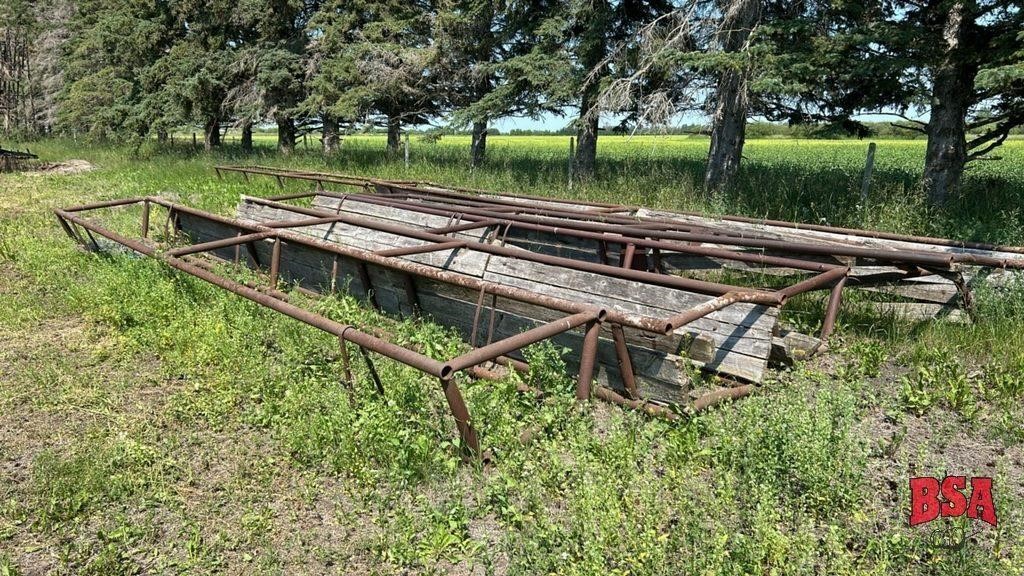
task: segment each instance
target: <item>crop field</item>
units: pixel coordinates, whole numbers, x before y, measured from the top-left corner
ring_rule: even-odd
[[[494,461],[486,467],[461,463],[445,401],[434,379],[389,361],[376,362],[386,387],[383,397],[358,363],[354,397],[345,392],[335,339],[147,259],[82,252],[64,235],[50,211],[56,207],[127,196],[162,195],[214,212],[231,215],[241,193],[266,197],[280,192],[272,179],[214,176],[215,163],[247,163],[423,180],[514,192],[553,195],[1024,244],[1024,141],[1013,140],[968,170],[964,194],[943,211],[926,209],[916,190],[925,141],[878,141],[874,178],[866,202],[859,196],[867,141],[749,140],[738,186],[728,195],[705,197],[697,192],[708,140],[702,138],[601,136],[596,179],[568,186],[566,137],[491,136],[484,168],[467,167],[468,137],[410,138],[410,162],[385,156],[383,137],[363,135],[346,138],[337,157],[322,158],[312,138],[289,159],[275,155],[272,140],[259,134],[256,153],[243,155],[230,134],[223,149],[205,155],[179,133],[174,148],[104,146],[58,140],[24,143],[48,163],[82,159],[94,169],[0,174],[0,576],[19,574],[724,574],[1024,574],[1024,285],[978,291],[978,318],[968,326],[940,320],[915,325],[871,312],[853,297],[841,313],[832,352],[775,374],[750,397],[673,423],[599,403],[578,406],[555,347],[532,347],[530,373],[499,382],[459,381]],[[992,476],[998,527],[957,517],[908,527],[910,476]],[[384,318],[342,294],[307,304],[333,319],[358,325],[388,324],[402,342],[417,344],[438,358],[460,347],[457,337],[427,320]],[[515,391],[521,380],[547,392],[542,401]],[[811,329],[821,320],[809,311],[786,320]]]

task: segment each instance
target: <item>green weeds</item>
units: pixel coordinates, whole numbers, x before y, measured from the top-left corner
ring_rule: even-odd
[[[352,379],[345,377],[338,340],[146,259],[89,254],[74,249],[47,212],[52,207],[120,196],[168,193],[199,207],[230,214],[239,194],[277,194],[274,181],[215,180],[210,169],[214,162],[268,163],[437,181],[518,192],[565,194],[562,141],[493,139],[489,164],[476,172],[463,168],[462,140],[416,143],[410,169],[386,161],[372,138],[351,138],[335,160],[302,153],[286,161],[264,151],[247,158],[229,150],[215,157],[145,145],[134,151],[46,142],[32,148],[49,157],[87,157],[97,171],[69,177],[5,175],[0,206],[18,213],[0,220],[0,336],[0,376],[0,575],[51,571],[75,573],[272,573],[715,574],[1018,573],[1024,547],[1019,501],[1000,495],[1001,528],[952,553],[931,533],[905,528],[907,460],[936,451],[932,440],[908,434],[906,421],[953,412],[946,426],[954,435],[974,435],[976,422],[988,423],[1002,446],[1020,449],[1024,375],[1024,293],[1019,286],[978,289],[978,321],[968,327],[939,322],[916,327],[876,314],[869,297],[851,292],[839,321],[834,365],[825,373],[799,365],[742,401],[673,424],[600,404],[577,406],[561,350],[547,343],[526,350],[532,371],[497,382],[458,380],[493,466],[463,466],[452,419],[437,381],[381,357],[371,357],[385,389],[380,394],[361,355],[350,346]],[[970,178],[991,187],[978,206],[958,205],[948,214],[925,213],[912,190],[918,143],[886,142],[879,146],[876,184],[867,206],[856,206],[862,143],[753,142],[738,192],[705,200],[694,189],[705,141],[602,138],[603,167],[595,183],[575,187],[571,194],[679,209],[714,210],[1021,243],[1021,213],[984,211],[1017,195],[1024,173],[987,163]],[[354,298],[340,295],[301,303],[338,321],[385,328],[400,342],[437,359],[466,349],[452,333],[426,320],[382,317]],[[810,332],[820,325],[821,300],[796,298],[785,320]],[[880,439],[861,425],[882,411],[906,422]],[[1014,142],[1000,166],[1016,166],[1023,148]],[[515,391],[520,383],[543,390],[541,398]],[[1021,477],[1018,464],[1002,482],[1009,487]],[[112,216],[127,231],[135,215]],[[86,323],[75,331],[57,319]],[[52,563],[38,568],[40,549]]]

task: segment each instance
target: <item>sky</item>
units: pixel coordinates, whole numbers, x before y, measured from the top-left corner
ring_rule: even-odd
[[[493,122],[492,126],[503,132],[514,130],[556,131],[570,124],[575,117],[575,110],[567,110],[566,116],[560,116],[553,114],[545,114],[538,118],[503,118]],[[689,113],[680,117],[676,125],[692,125],[709,124],[710,119],[707,115],[698,113]],[[853,118],[865,122],[878,122],[895,121],[900,120],[893,116],[882,114],[860,114]],[[929,115],[925,114],[919,115],[908,111],[908,116],[923,121],[927,121]],[[607,121],[601,123],[605,125]]]

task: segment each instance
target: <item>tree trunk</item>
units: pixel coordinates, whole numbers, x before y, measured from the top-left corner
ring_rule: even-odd
[[[212,151],[213,148],[220,145],[220,126],[218,118],[208,118],[204,126],[204,148],[207,152]]]
[[[711,134],[711,141],[704,181],[705,189],[710,192],[726,189],[732,182],[740,166],[745,138],[745,131],[747,116],[747,107],[744,80],[739,73],[730,71],[722,74],[719,79],[716,90],[716,103]]]
[[[573,162],[573,176],[580,180],[586,180],[592,177],[595,171],[599,120],[598,104],[600,93],[600,79],[605,75],[606,69],[598,73],[594,70],[601,65],[607,54],[607,36],[611,13],[611,3],[607,0],[593,0],[589,6],[589,12],[586,16],[588,23],[588,27],[581,37],[578,52],[583,67],[596,77],[591,79],[584,88],[580,106],[580,116],[578,120],[576,153]]]
[[[486,157],[487,131],[487,120],[481,120],[473,123],[471,143],[471,167],[477,167],[482,165]]]
[[[277,119],[278,131],[278,148],[279,152],[285,155],[289,155],[295,150],[296,138],[296,131],[294,122],[291,118],[285,117],[280,117]]]
[[[252,121],[245,121],[242,125],[241,141],[240,142],[242,151],[246,153],[251,153],[253,149],[253,142]]]
[[[748,109],[747,97],[749,66],[742,62],[739,70],[730,67],[720,72],[716,86],[715,108],[712,121],[711,141],[704,181],[705,188],[708,192],[727,189],[732,183],[741,163]],[[718,37],[721,52],[740,55],[747,50],[750,35],[760,16],[761,0],[731,0],[723,19]]]
[[[169,135],[166,129],[161,128],[157,130],[157,141],[159,145],[167,145]]]
[[[399,154],[401,143],[401,118],[396,114],[390,114],[387,120],[387,154],[393,156]]]
[[[339,146],[339,123],[337,118],[331,115],[323,114],[322,150],[325,155],[330,155],[336,152]]]
[[[934,206],[942,205],[953,195],[957,193],[968,157],[966,135],[966,118],[978,68],[957,54],[962,48],[966,31],[965,7],[963,2],[956,2],[949,11],[943,34],[946,44],[942,63],[934,71],[932,98],[927,133],[928,138],[923,179],[923,187],[929,203]]]
[[[596,94],[591,97],[585,96],[581,110],[580,126],[577,131],[577,145],[573,163],[573,178],[583,181],[592,177],[595,171],[599,120],[598,114],[592,109],[596,104]],[[592,114],[587,116],[588,112]]]

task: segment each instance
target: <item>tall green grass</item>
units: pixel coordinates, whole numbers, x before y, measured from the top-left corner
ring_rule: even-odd
[[[19,369],[1,367],[0,410],[29,417],[49,414],[59,440],[26,457],[27,473],[6,473],[0,488],[0,571],[18,574],[42,548],[70,573],[282,573],[289,555],[341,572],[545,574],[1019,574],[1024,558],[1019,466],[1000,456],[1006,475],[996,478],[1001,526],[951,550],[967,523],[907,528],[905,479],[912,473],[945,474],[944,457],[927,436],[905,450],[873,430],[880,418],[894,426],[944,426],[950,436],[996,443],[1011,453],[1021,447],[1021,290],[980,293],[978,323],[968,327],[939,323],[917,327],[867,316],[855,305],[842,315],[833,363],[781,373],[750,398],[674,424],[598,404],[577,407],[558,352],[549,346],[530,350],[533,372],[522,378],[548,392],[542,401],[515,392],[517,382],[459,382],[494,463],[490,468],[461,465],[454,426],[436,381],[386,359],[375,359],[386,389],[380,396],[355,353],[353,394],[344,385],[337,340],[148,260],[76,251],[48,212],[49,208],[114,197],[163,193],[202,208],[230,215],[240,194],[278,194],[273,179],[214,178],[213,163],[258,163],[427,180],[503,190],[888,228],[905,232],[966,233],[972,237],[1019,243],[1020,210],[985,220],[985,205],[922,215],[914,186],[919,143],[881,142],[870,205],[858,207],[861,142],[752,141],[737,193],[705,199],[697,187],[705,141],[685,139],[601,139],[602,169],[593,183],[566,185],[564,138],[492,138],[489,164],[475,171],[465,167],[465,138],[412,143],[412,165],[384,157],[382,139],[349,138],[338,156],[327,160],[310,150],[282,159],[265,146],[249,157],[230,147],[209,156],[183,147],[131,149],[49,141],[31,145],[46,159],[86,158],[98,169],[74,176],[2,175],[0,214],[0,356]],[[463,346],[452,334],[428,322],[382,317],[342,295],[304,304],[342,322],[386,325],[401,339],[441,358]],[[345,498],[317,526],[301,526],[339,548],[297,549],[272,535],[295,527],[278,502],[316,502],[322,486],[337,484]],[[969,176],[968,191],[994,183],[986,198],[1019,199],[1021,146],[1016,142],[1003,157]],[[204,486],[226,444],[250,437],[264,438],[214,490]],[[49,344],[52,319],[84,319],[89,332],[75,349]],[[820,302],[797,303],[793,319],[813,329]],[[42,344],[4,356],[14,338]],[[162,403],[139,402],[143,388],[167,395]],[[523,430],[535,431],[530,442],[519,442]],[[280,479],[302,478],[283,490]]]

